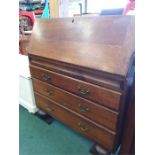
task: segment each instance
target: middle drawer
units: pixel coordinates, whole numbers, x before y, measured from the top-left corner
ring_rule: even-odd
[[[66,91],[54,86],[41,81],[33,78],[33,86],[35,91],[48,97],[52,99],[58,103],[63,105],[81,114],[90,119],[95,121],[100,124],[114,131],[116,131],[118,116],[118,112],[113,111],[109,109],[94,103],[86,99],[80,97],[76,95],[70,93]]]

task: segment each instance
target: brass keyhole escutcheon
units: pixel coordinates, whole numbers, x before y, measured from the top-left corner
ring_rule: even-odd
[[[88,129],[85,125],[80,122],[79,121],[78,125],[81,131],[85,132],[89,130]]]
[[[43,74],[42,77],[42,78],[44,81],[48,81],[52,78],[47,74]]]
[[[88,88],[84,88],[80,86],[78,88],[79,93],[83,95],[85,95],[91,92],[90,91]]]
[[[47,95],[48,96],[49,96],[53,95],[53,91],[51,90],[46,89],[45,91]]]
[[[53,112],[56,111],[52,108],[48,106],[46,106],[46,110],[49,112]]]
[[[86,112],[87,113],[91,111],[90,108],[82,104],[80,104],[78,105],[80,109],[82,112]]]

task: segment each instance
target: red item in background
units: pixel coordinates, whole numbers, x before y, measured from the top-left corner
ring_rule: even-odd
[[[24,20],[24,25],[22,21],[21,23],[21,26],[19,28],[19,54],[26,55],[27,55],[27,49],[30,37],[30,35],[26,35],[22,32],[25,30],[32,30],[34,23],[35,18],[34,13],[35,12],[29,11],[30,12],[26,11],[19,10],[19,18],[20,20]],[[26,21],[26,25],[25,23]]]
[[[35,15],[34,17],[34,12],[32,11],[27,12],[29,11],[19,11],[19,17],[24,16],[28,17],[30,20],[32,24],[32,27],[34,25]]]
[[[43,10],[35,10],[33,11],[35,15],[41,15],[43,12]]]
[[[124,14],[126,15],[130,10],[135,10],[135,0],[130,0],[130,1],[127,5],[124,10]]]

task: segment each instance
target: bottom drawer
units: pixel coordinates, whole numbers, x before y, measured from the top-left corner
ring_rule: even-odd
[[[37,93],[35,93],[36,103],[40,109],[41,109],[57,119],[63,122],[78,132],[96,142],[104,147],[110,151],[112,151],[114,147],[115,135],[117,134],[114,132],[108,131],[101,126],[96,126],[96,123],[95,123],[90,120],[88,120],[81,115],[80,115],[57,103]]]

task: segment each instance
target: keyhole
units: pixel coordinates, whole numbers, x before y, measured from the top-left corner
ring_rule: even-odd
[[[72,19],[72,23],[74,23],[74,19]]]

